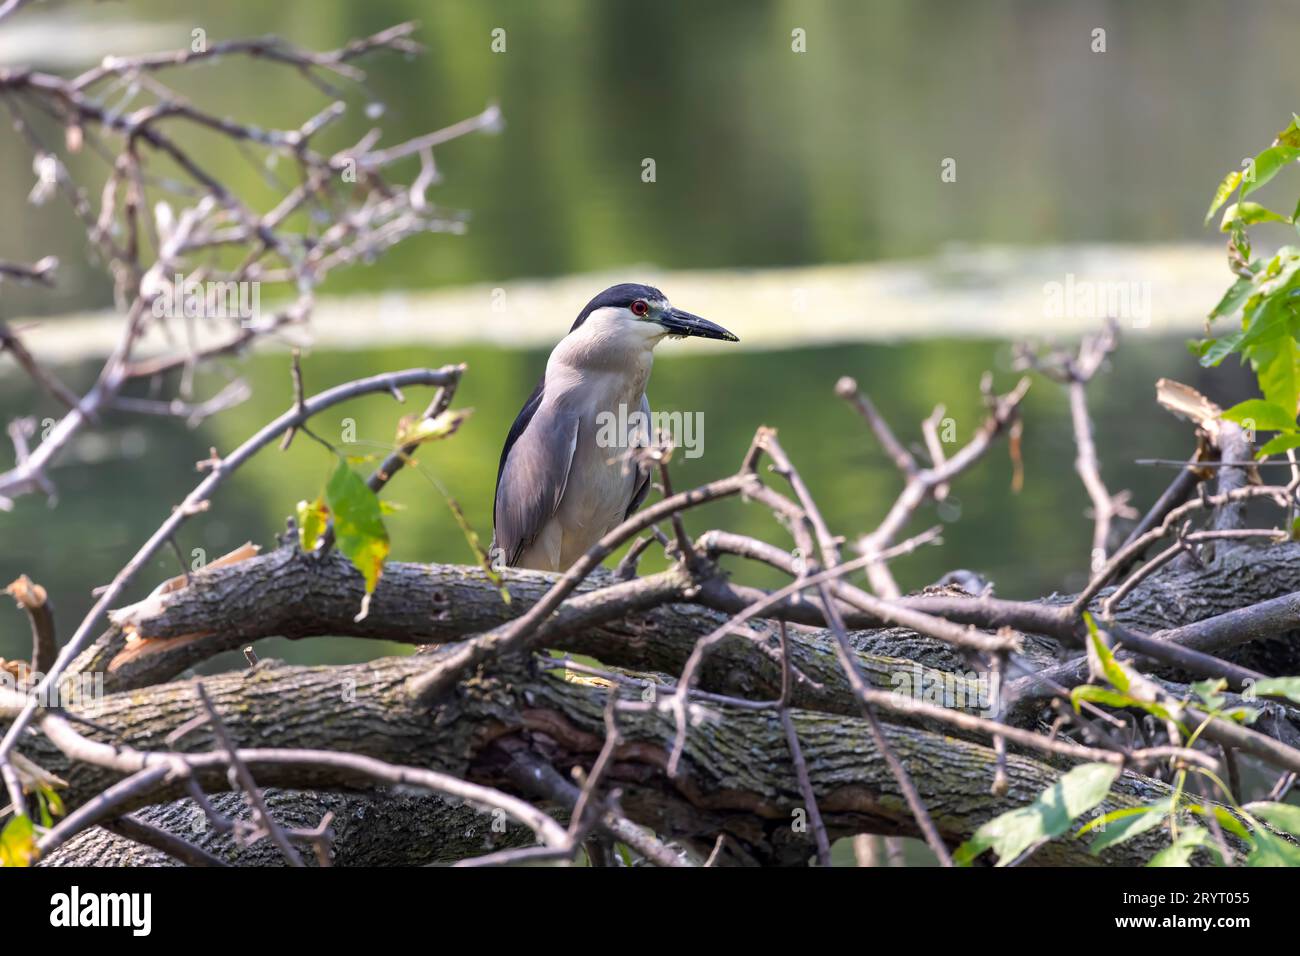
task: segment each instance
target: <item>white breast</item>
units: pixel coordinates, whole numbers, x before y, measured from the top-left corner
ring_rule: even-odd
[[[612,336],[598,324],[584,334],[585,326],[568,336],[552,354],[546,374],[546,400],[579,417],[578,437],[565,493],[556,514],[538,538],[538,549],[544,548],[554,571],[566,569],[609,531],[623,521],[639,482],[635,463],[628,458],[629,448],[645,444],[647,435],[637,426],[652,365],[654,340]]]

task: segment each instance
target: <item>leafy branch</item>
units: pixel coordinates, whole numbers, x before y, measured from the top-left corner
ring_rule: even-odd
[[[1269,800],[1239,805],[1231,789],[1220,776],[1217,760],[1189,759],[1199,738],[1215,720],[1252,724],[1259,712],[1253,708],[1235,703],[1223,692],[1228,682],[1221,678],[1192,684],[1187,700],[1172,701],[1156,682],[1137,673],[1117,658],[1106,636],[1088,614],[1090,661],[1109,686],[1090,684],[1075,688],[1070,695],[1076,714],[1086,702],[1135,711],[1159,720],[1183,746],[1169,758],[1174,772],[1174,785],[1153,801],[1096,815],[1073,833],[1076,840],[1090,834],[1089,851],[1094,855],[1163,825],[1168,827],[1171,843],[1152,857],[1147,866],[1189,866],[1197,850],[1204,850],[1215,864],[1230,865],[1234,860],[1233,843],[1244,852],[1247,866],[1300,866],[1300,806]],[[1105,800],[1122,769],[1112,763],[1094,762],[1076,766],[1032,801],[985,822],[953,855],[957,864],[968,865],[991,849],[1002,866],[1020,863],[1047,842],[1062,835]],[[1300,699],[1300,677],[1261,680],[1251,692]],[[1189,778],[1204,784],[1200,799],[1188,791]],[[1186,708],[1192,697],[1203,712]],[[1188,716],[1202,718],[1192,728]],[[1209,800],[1211,792],[1224,802]]]
[[[1252,436],[1256,429],[1277,433],[1257,451],[1260,458],[1300,447],[1300,430],[1295,423],[1300,396],[1300,246],[1284,245],[1271,257],[1252,258],[1253,247],[1247,229],[1263,223],[1283,223],[1300,230],[1300,203],[1286,216],[1247,198],[1300,158],[1300,117],[1294,117],[1268,148],[1244,163],[1244,168],[1227,174],[1217,189],[1206,216],[1206,223],[1236,194],[1236,201],[1225,207],[1219,229],[1229,235],[1228,261],[1237,279],[1208,316],[1207,325],[1240,314],[1238,329],[1191,343],[1203,366],[1217,366],[1227,355],[1238,354],[1256,373],[1262,398],[1247,400],[1227,410],[1223,417],[1243,425]]]

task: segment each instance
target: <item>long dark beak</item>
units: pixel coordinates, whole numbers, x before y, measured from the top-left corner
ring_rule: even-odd
[[[734,342],[739,341],[738,337],[721,326],[690,313],[673,308],[670,308],[659,316],[658,323],[668,330],[669,336],[680,337],[692,336]]]

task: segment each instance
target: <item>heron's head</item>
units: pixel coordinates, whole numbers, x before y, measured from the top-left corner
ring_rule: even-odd
[[[737,336],[717,324],[672,306],[662,292],[650,286],[625,282],[606,289],[590,301],[579,315],[571,329],[571,333],[583,328],[607,336],[634,341],[642,341],[651,346],[664,337],[699,337],[734,342],[739,341]]]

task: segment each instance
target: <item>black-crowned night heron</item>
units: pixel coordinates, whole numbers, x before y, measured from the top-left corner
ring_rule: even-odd
[[[649,444],[650,409],[645,393],[653,362],[653,348],[665,337],[695,336],[735,342],[738,337],[714,323],[672,307],[660,290],[645,285],[623,284],[610,287],[589,302],[549,358],[544,375],[510,428],[500,459],[494,509],[494,553],[509,566],[551,571],[565,570],[641,504],[649,488],[649,469],[643,464],[629,461],[629,449]]]

